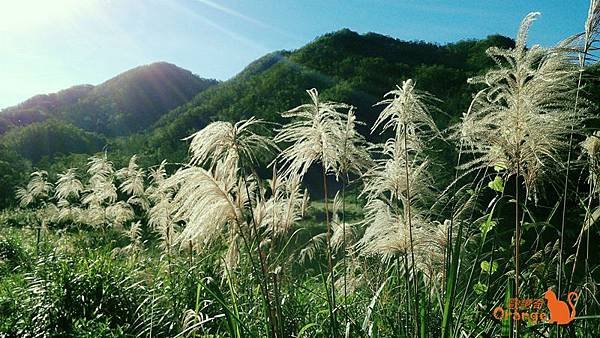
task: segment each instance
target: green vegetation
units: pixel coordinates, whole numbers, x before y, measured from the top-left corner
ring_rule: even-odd
[[[592,246],[597,241],[599,149],[595,104],[597,68],[588,61],[598,30],[600,4],[593,2],[585,33],[555,47],[527,46],[527,32],[537,13],[525,17],[515,41],[499,36],[441,46],[419,42],[405,42],[372,33],[362,35],[346,30],[326,35],[295,51],[268,54],[228,81],[215,85],[179,70],[180,77],[204,87],[175,99],[176,93],[153,88],[176,102],[160,106],[144,97],[160,77],[152,70],[175,67],[162,64],[130,71],[97,87],[79,87],[24,103],[20,110],[30,121],[19,126],[9,119],[0,142],[0,203],[9,206],[0,215],[0,336],[157,337],[480,337],[593,336],[600,335],[600,302],[595,298],[599,263]],[[564,301],[569,291],[577,292],[577,302],[569,309],[575,320],[561,326],[528,315],[535,310],[549,314],[550,305],[533,306],[550,288]],[[517,297],[516,309],[530,318],[514,320],[496,313],[512,311]],[[140,130],[129,128],[133,120],[140,121]],[[121,108],[95,110],[114,103]],[[60,113],[65,104],[78,108]]]
[[[3,109],[0,115],[0,134],[15,127],[21,127],[53,118],[68,123],[85,130],[111,136],[125,135],[144,130],[157,120],[164,113],[185,103],[195,95],[209,87],[215,85],[218,81],[202,79],[188,71],[171,64],[161,62],[135,68],[125,72],[97,86],[87,85],[76,86],[56,93],[36,96],[14,107]]]

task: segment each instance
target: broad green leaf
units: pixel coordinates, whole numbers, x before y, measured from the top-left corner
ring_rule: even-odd
[[[488,288],[487,285],[484,284],[479,281],[477,284],[473,285],[473,289],[476,294],[480,295],[486,292]]]
[[[503,179],[499,176],[496,176],[493,181],[492,181],[488,183],[488,187],[494,190],[499,192],[503,192],[504,188],[504,183]]]
[[[495,261],[494,260],[490,266],[490,263],[487,261],[482,261],[480,264],[482,271],[483,271],[489,274],[493,274],[497,269],[498,267],[498,263]]]
[[[489,231],[493,229],[496,224],[496,222],[495,222],[489,218],[488,218],[480,225],[480,229],[483,235],[485,236]]]

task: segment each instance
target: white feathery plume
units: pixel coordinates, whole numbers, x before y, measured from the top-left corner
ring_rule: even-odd
[[[53,187],[47,180],[48,173],[42,170],[33,172],[30,176],[31,178],[26,187],[19,187],[16,191],[16,195],[19,200],[22,207],[26,207],[38,200],[42,200],[48,198],[50,194]]]
[[[125,251],[132,253],[139,251],[142,247],[141,236],[141,223],[142,222],[138,221],[131,224],[129,229],[125,232],[131,243],[125,247]]]
[[[114,174],[114,170],[112,162],[109,161],[105,152],[102,156],[93,156],[88,159],[88,168],[87,172],[93,177],[95,176],[110,177]]]
[[[130,221],[135,217],[135,213],[129,204],[123,201],[119,201],[106,207],[105,211],[105,215],[106,219],[113,227],[118,228],[122,228],[126,222]]]
[[[166,180],[167,176],[165,167],[167,163],[164,159],[159,166],[155,168],[150,168],[149,171],[150,184],[146,190],[144,195],[148,196],[151,201],[153,200],[153,196],[160,198],[162,194],[162,189],[160,188],[164,181]],[[155,202],[158,200],[154,200]]]
[[[431,104],[437,101],[433,96],[426,92],[417,90],[413,81],[409,79],[405,81],[400,86],[384,95],[388,97],[376,105],[386,105],[372,128],[373,132],[379,127],[384,131],[391,129],[395,131],[394,137],[389,139],[383,144],[371,148],[381,153],[375,167],[368,171],[365,176],[365,186],[362,193],[369,199],[383,198],[390,203],[395,199],[401,200],[405,207],[417,200],[425,200],[433,189],[433,180],[428,171],[429,162],[422,153],[424,149],[424,141],[440,134],[430,114],[436,108]],[[408,198],[408,192],[410,188],[410,202]]]
[[[133,155],[130,160],[128,166],[117,171],[115,176],[123,182],[119,186],[121,191],[131,196],[130,197],[127,202],[130,204],[141,206],[145,211],[150,207],[145,194],[144,183],[145,174],[143,169],[136,163],[137,159],[137,155]]]
[[[382,152],[382,154],[388,156],[375,161],[377,165],[367,172],[364,177],[365,185],[361,194],[372,200],[372,199],[383,198],[391,202],[395,199],[401,200],[405,205],[407,204],[408,190],[410,186],[410,191],[411,203],[421,200],[425,200],[432,195],[433,185],[433,178],[428,171],[429,161],[425,160],[420,161],[415,158],[408,159],[408,182],[407,179],[407,165],[405,157],[404,150],[396,147],[400,142],[389,142]]]
[[[290,123],[284,125],[275,138],[275,143],[291,143],[291,145],[282,151],[278,157],[284,168],[283,176],[296,174],[302,177],[314,163],[320,162],[327,173],[338,173],[342,163],[341,152],[344,146],[344,133],[348,116],[341,111],[349,110],[351,106],[341,103],[321,101],[317,90],[313,88],[307,91],[312,103],[304,104],[281,114],[283,117],[295,119]]]
[[[594,192],[598,192],[599,187],[598,182],[600,175],[600,131],[595,131],[592,135],[588,136],[581,144],[581,146],[586,157],[589,170],[590,174],[588,179],[590,184],[594,189]]]
[[[165,188],[177,191],[172,199],[174,221],[181,220],[186,222],[186,228],[179,234],[178,241],[183,243],[189,240],[197,239],[205,245],[209,244],[229,227],[234,227],[241,224],[243,219],[242,212],[239,208],[235,198],[231,196],[230,191],[235,188],[231,181],[227,184],[218,179],[219,174],[212,173],[202,168],[194,167],[181,169],[165,181]]]
[[[438,291],[443,282],[446,256],[445,254],[448,247],[448,242],[450,226],[450,219],[443,222],[434,221],[428,226],[423,228],[423,233],[421,239],[417,257],[420,257],[416,262],[419,270],[423,272],[423,276],[427,284],[436,287]],[[435,292],[436,288],[432,288],[431,293]],[[456,238],[456,232],[451,238]],[[457,226],[452,228],[456,230]]]
[[[256,133],[255,130],[259,129],[266,130],[266,122],[252,117],[249,119],[240,121],[234,124],[220,121],[211,123],[201,130],[184,139],[186,140],[191,139],[190,148],[191,157],[190,164],[198,166],[213,165],[227,158],[232,158],[237,168],[240,160],[247,165],[255,164],[262,152],[269,153],[277,148],[274,142],[269,138]]]
[[[170,249],[175,243],[175,239],[177,235],[175,231],[175,224],[172,213],[174,208],[172,204],[173,190],[165,188],[165,183],[167,176],[165,168],[166,162],[164,159],[157,168],[150,169],[149,174],[151,182],[145,193],[152,205],[148,210],[148,225],[154,229],[161,236],[161,248],[168,253]]]
[[[254,213],[257,225],[265,226],[268,233],[275,238],[283,236],[288,233],[294,224],[301,219],[301,216],[305,199],[304,195],[300,189],[300,177],[297,175],[293,175],[287,178],[275,178],[271,181],[271,195],[268,199],[262,198],[257,204]]]
[[[70,198],[79,199],[80,195],[84,188],[82,182],[77,178],[76,168],[71,168],[61,174],[57,174],[58,178],[56,184],[55,194],[54,197],[59,201],[66,201]]]
[[[325,231],[312,237],[304,247],[303,247],[299,253],[299,260],[301,264],[314,260],[318,254],[325,251],[327,246],[326,235]]]
[[[564,50],[543,48],[538,45],[527,48],[526,41],[529,28],[539,13],[530,13],[522,21],[517,38],[516,47],[512,49],[490,48],[486,52],[497,64],[498,68],[490,70],[484,75],[469,79],[470,83],[482,84],[486,87],[476,95],[469,109],[456,129],[454,136],[461,141],[476,159],[462,166],[466,169],[476,169],[486,167],[496,167],[504,169],[510,175],[518,173],[524,178],[526,190],[535,192],[535,185],[543,174],[552,172],[559,165],[562,151],[567,148],[569,135],[582,120],[583,109],[573,110],[574,90],[576,89],[577,67],[569,61],[568,55]]]
[[[433,103],[440,101],[427,92],[416,89],[413,79],[408,79],[395,89],[385,94],[384,99],[376,104],[379,105],[387,105],[379,115],[371,130],[374,132],[377,128],[381,127],[381,132],[391,129],[395,131],[396,135],[394,139],[398,142],[404,139],[404,134],[406,134],[407,144],[410,150],[417,152],[422,151],[422,144],[421,140],[427,140],[431,137],[440,133],[431,115],[432,110],[435,110]]]
[[[424,205],[433,190],[433,179],[428,171],[429,162],[423,155],[425,140],[440,134],[430,114],[435,109],[432,104],[436,99],[428,93],[417,90],[412,80],[407,80],[385,95],[386,99],[377,104],[386,105],[373,126],[372,132],[381,126],[382,132],[391,129],[396,133],[382,145],[371,147],[382,154],[376,161],[376,166],[367,172],[364,179],[365,183],[361,194],[367,198],[364,223],[366,227],[363,237],[355,246],[362,255],[380,255],[387,261],[393,257],[406,256],[411,260],[419,258],[416,254],[421,241],[421,237],[429,222],[420,213],[415,202],[421,201]]]
[[[123,181],[119,187],[121,191],[127,194],[134,196],[142,196],[144,193],[144,170],[136,163],[137,159],[137,155],[133,155],[130,159],[128,166],[117,171],[116,174],[117,178]]]
[[[114,171],[112,162],[108,161],[106,153],[102,156],[93,156],[89,158],[88,165],[89,167],[87,171],[91,176],[86,187],[86,192],[81,203],[88,206],[101,206],[106,203],[111,204],[117,200],[117,189],[113,183],[114,177]]]
[[[405,221],[405,216],[393,211],[388,204],[381,200],[376,199],[369,201],[365,207],[365,223],[367,227],[363,236],[355,246],[363,256],[377,255],[383,257],[384,261],[388,261],[394,257],[407,255],[411,251],[408,225]],[[420,222],[418,222],[418,217],[414,217],[412,222],[413,228],[413,246],[416,250],[420,242]]]
[[[85,224],[94,227],[100,227],[105,224],[106,216],[105,209],[103,206],[96,204],[90,204],[87,208],[82,210],[82,211],[78,216],[78,223]]]
[[[340,149],[340,164],[336,171],[336,176],[338,179],[342,178],[348,182],[350,173],[356,174],[360,176],[369,168],[373,165],[373,161],[368,151],[367,142],[365,138],[361,134],[357,132],[356,127],[357,124],[364,124],[357,121],[355,116],[354,107],[349,107],[345,121],[345,127],[342,129],[335,129],[334,132],[339,133],[338,137],[341,141],[342,145]]]

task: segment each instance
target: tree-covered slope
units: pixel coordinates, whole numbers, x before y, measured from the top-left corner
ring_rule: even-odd
[[[0,135],[9,130],[52,118],[69,123],[85,130],[99,133],[109,136],[125,135],[144,130],[159,119],[166,112],[185,103],[201,91],[217,83],[215,80],[203,79],[186,70],[165,62],[160,62],[131,69],[97,86],[87,85],[76,86],[56,93],[36,96],[16,106],[5,109],[0,113]]]
[[[268,54],[250,64],[235,77],[220,83],[201,79],[189,72],[170,64],[162,63],[139,67],[119,75],[98,86],[79,86],[54,94],[38,96],[0,113],[0,133],[4,121],[10,131],[0,138],[0,142],[16,150],[19,155],[32,162],[34,166],[47,169],[51,172],[70,167],[70,161],[81,161],[82,156],[69,154],[89,154],[106,149],[113,160],[120,163],[125,161],[134,153],[140,154],[140,161],[149,167],[165,159],[171,162],[183,162],[187,154],[186,145],[182,139],[214,120],[236,121],[253,115],[269,121],[282,122],[279,113],[307,101],[306,89],[317,88],[322,98],[345,102],[356,106],[358,118],[369,125],[382,108],[373,106],[387,92],[407,78],[414,78],[418,88],[430,91],[442,100],[439,105],[441,112],[435,114],[436,123],[442,128],[458,117],[467,107],[475,88],[465,82],[468,78],[492,66],[492,62],[485,54],[485,50],[492,45],[507,47],[513,45],[513,40],[500,36],[492,36],[482,40],[470,40],[444,45],[438,45],[424,42],[408,42],[373,33],[361,34],[348,30],[340,30],[320,37],[303,47],[293,51],[279,51]],[[363,133],[369,134],[364,126]]]
[[[373,121],[381,108],[372,106],[387,92],[407,78],[413,78],[419,88],[429,91],[441,99],[440,107],[443,112],[435,115],[436,121],[441,127],[447,125],[450,119],[455,118],[466,108],[475,89],[466,83],[466,79],[492,66],[492,62],[485,54],[485,50],[492,45],[506,47],[514,44],[513,40],[500,36],[492,36],[482,40],[469,40],[446,45],[439,45],[422,42],[408,42],[373,33],[360,34],[346,29],[325,35],[297,50],[275,52],[258,59],[236,76],[199,94],[187,104],[172,111],[161,118],[146,145],[147,155],[155,160],[165,158],[179,162],[185,154],[185,144],[179,140],[213,120],[236,120],[253,115],[270,121],[281,122],[279,113],[306,101],[306,89],[317,88],[324,98],[345,102],[358,107],[358,119],[368,123]]]

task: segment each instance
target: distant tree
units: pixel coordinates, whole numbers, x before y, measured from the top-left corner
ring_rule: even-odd
[[[25,159],[12,149],[4,145],[0,145],[0,209],[10,206],[15,204],[15,190],[17,186],[23,184],[28,178],[28,174],[31,170],[31,163]]]

